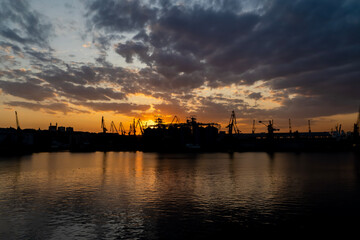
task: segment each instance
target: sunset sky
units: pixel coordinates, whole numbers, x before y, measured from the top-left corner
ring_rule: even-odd
[[[327,131],[339,124],[349,132],[356,120],[360,103],[360,0],[237,0],[197,0],[193,1],[179,0],[61,0],[0,0],[0,127],[15,127],[15,110],[18,114],[21,128],[47,129],[50,123],[73,127],[80,131],[100,131],[101,117],[105,118],[108,129],[112,120],[118,126],[121,121],[127,128],[134,117],[146,121],[153,120],[158,115],[170,122],[175,114],[182,121],[194,114],[200,122],[219,122],[224,129],[233,109],[236,113],[239,127],[242,132],[250,132],[253,119],[257,121],[273,119],[277,127],[288,132],[288,118],[292,121],[293,130],[307,131],[307,120],[312,120],[312,131]],[[258,123],[256,132],[265,131],[265,127]]]

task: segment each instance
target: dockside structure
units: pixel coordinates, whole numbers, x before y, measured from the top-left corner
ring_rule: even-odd
[[[274,132],[273,121],[269,121],[267,133],[241,133],[236,126],[236,119],[234,120],[235,114],[233,113],[228,126],[229,132],[220,131],[220,125],[216,123],[206,123],[198,122],[194,116],[188,118],[186,122],[180,123],[176,116],[171,123],[164,123],[161,118],[157,118],[154,125],[147,126],[141,130],[142,135],[130,134],[110,133],[103,131],[99,133],[95,133],[75,131],[72,127],[58,127],[50,124],[49,130],[43,130],[12,128],[0,128],[0,154],[17,154],[47,151],[154,151],[158,152],[209,151],[326,151],[359,151],[360,147],[359,128],[359,122],[355,123],[353,132],[349,134],[345,134],[339,131],[331,132],[291,132],[286,133]],[[235,131],[230,131],[230,129],[238,129]]]

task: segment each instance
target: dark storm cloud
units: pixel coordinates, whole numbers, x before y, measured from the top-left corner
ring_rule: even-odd
[[[256,100],[258,100],[262,98],[262,94],[259,92],[252,92],[254,93],[250,93],[248,96],[248,98]]]
[[[52,29],[50,23],[46,22],[43,18],[38,12],[31,10],[28,1],[20,0],[15,1],[9,0],[3,0],[0,4],[0,35],[5,39],[22,44],[33,44],[42,47],[49,47],[49,38],[51,34]]]
[[[96,111],[112,111],[121,114],[129,114],[133,112],[134,111],[144,111],[149,109],[151,107],[148,105],[142,104],[122,103],[117,103],[109,102],[111,103],[101,102],[82,102],[78,103],[89,108]]]
[[[36,74],[37,76],[38,77],[44,80],[52,85],[56,87],[60,87],[64,84],[74,83],[83,85],[87,83],[87,81],[81,77],[77,77],[76,74],[71,73],[71,69],[67,71],[55,66],[53,66],[49,69],[47,69],[41,72]]]
[[[121,67],[104,67],[85,65],[73,66],[67,65],[66,70],[55,66],[34,75],[38,78],[46,82],[56,90],[57,94],[64,96],[70,99],[79,100],[99,100],[110,101],[111,99],[118,100],[124,100],[127,98],[127,94],[144,93],[149,93],[149,84],[145,82],[148,77],[148,73],[142,73],[140,74]],[[105,87],[103,84],[112,85]]]
[[[116,91],[112,88],[101,87],[96,85],[101,80],[95,71],[89,66],[73,67],[68,66],[67,71],[57,68],[50,69],[41,73],[37,74],[37,77],[47,82],[56,89],[57,93],[70,99],[81,100],[104,100],[108,101],[112,99],[126,99],[126,93]]]
[[[226,97],[221,94],[217,94],[212,96],[204,97],[193,94],[186,94],[181,96],[181,95],[168,100],[166,103],[156,104],[155,103],[153,107],[161,113],[164,113],[178,116],[183,122],[187,118],[191,116],[195,116],[200,122],[204,120],[210,120],[216,122],[223,122],[227,120],[232,110],[237,110],[240,112],[241,109],[245,109],[247,105],[243,100],[239,99],[234,99]]]
[[[60,102],[50,103],[31,102],[13,101],[8,101],[10,102],[5,102],[6,105],[14,107],[21,107],[31,109],[37,111],[42,110],[46,112],[51,114],[55,114],[58,112],[62,112],[66,115],[68,112],[81,113],[88,113],[87,111],[75,109],[70,107],[67,103]]]
[[[95,46],[101,51],[109,50],[108,49],[111,44],[111,41],[120,39],[124,38],[123,36],[116,34],[102,34],[98,32],[97,31],[96,35],[93,35],[93,43],[95,43]]]
[[[30,100],[34,100],[39,101],[54,97],[54,93],[50,88],[35,84],[29,81],[30,82],[16,82],[0,81],[0,88],[6,93],[15,96]]]
[[[149,48],[143,44],[138,42],[128,41],[124,44],[121,44],[121,43],[117,45],[115,51],[120,55],[124,57],[127,63],[132,63],[133,61],[133,56],[136,55],[144,62],[146,63],[148,62],[147,57],[148,59],[148,54]]]
[[[181,89],[188,92],[206,83],[213,87],[235,84],[251,85],[255,82],[261,80],[269,87],[278,92],[282,91],[297,95],[290,98],[282,97],[283,107],[271,111],[279,115],[292,107],[298,117],[307,111],[314,116],[320,114],[326,115],[351,112],[360,101],[359,87],[360,37],[360,2],[355,0],[342,1],[332,0],[308,0],[298,1],[270,0],[266,1],[190,1],[179,2],[173,1],[152,1],[152,6],[143,1],[108,1],[103,6],[101,1],[94,1],[89,10],[94,27],[121,32],[135,32],[133,41],[119,42],[114,50],[128,62],[136,58],[151,67],[152,74],[158,80],[146,80],[148,86],[160,86],[157,91],[169,93]],[[247,97],[259,100],[261,95],[254,93]],[[252,110],[245,109],[250,115]],[[312,108],[305,105],[312,104]],[[126,15],[123,9],[127,9]]]
[[[53,50],[50,46],[50,40],[54,33],[53,27],[47,18],[39,12],[32,9],[28,1],[20,0],[14,1],[8,0],[0,1],[0,49],[7,51],[8,54],[13,54],[13,56],[8,56],[2,57],[2,65],[9,69],[14,69],[29,63],[32,67],[40,69],[47,65],[61,62],[61,60],[54,57],[53,54]],[[24,67],[28,68],[29,66]]]
[[[22,49],[24,49],[23,53],[27,55],[32,64],[37,65],[44,65],[42,64],[48,65],[49,63],[52,64],[60,63],[63,61],[53,56],[53,52],[51,49],[41,50],[37,50],[26,46]]]
[[[121,1],[108,0],[104,1],[96,1],[90,2],[90,5],[88,7],[88,14],[91,20],[90,29],[94,24],[94,27],[103,28],[109,31],[127,31],[131,32],[135,30],[139,30],[143,28],[148,21],[153,18],[155,14],[155,10],[147,6],[142,4],[139,0],[127,1]]]
[[[108,77],[112,80],[117,79],[115,73],[119,72],[115,70],[107,72],[107,70],[102,68],[94,68],[83,65],[79,67],[68,67],[66,71],[54,66],[41,72],[37,72],[21,70],[16,70],[0,71],[0,88],[4,93],[30,100],[42,101],[42,100],[55,98],[56,96],[61,97],[65,97],[71,101],[76,100],[86,101],[87,100],[101,100],[105,101],[116,100],[123,100],[127,98],[125,92],[118,91],[111,87],[98,86],[100,83]],[[116,87],[116,83],[111,83]],[[9,79],[13,81],[4,81]]]
[[[63,84],[59,85],[57,90],[64,96],[71,99],[82,100],[103,100],[108,101],[112,99],[125,99],[126,97],[125,93],[117,92],[113,91],[111,88],[93,87],[91,86],[87,87],[79,85],[75,85],[70,83],[61,83]]]
[[[243,36],[250,33],[259,20],[259,16],[251,13],[244,13],[239,15],[229,11],[217,11],[213,9],[205,9],[198,6],[191,8],[187,8],[183,6],[173,6],[162,13],[160,19],[151,25],[150,40],[151,44],[157,48],[166,46],[168,48],[181,52],[189,52],[199,57],[208,57],[220,50],[221,48],[233,43]]]

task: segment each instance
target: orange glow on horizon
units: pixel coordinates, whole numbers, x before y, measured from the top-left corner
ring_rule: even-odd
[[[149,113],[138,113],[132,116],[110,112],[71,113],[60,113],[52,114],[40,111],[35,111],[23,108],[2,108],[0,112],[1,117],[0,122],[0,128],[6,128],[11,127],[16,128],[15,112],[17,110],[21,129],[48,129],[51,122],[54,126],[57,122],[58,126],[73,127],[75,131],[101,132],[101,118],[104,116],[106,127],[109,131],[112,121],[114,121],[116,127],[119,127],[120,122],[124,125],[125,131],[129,130],[130,124],[132,124],[134,119],[140,119],[144,126],[155,125],[155,119],[160,116],[165,123],[169,123],[173,120],[174,115],[163,113],[157,112]],[[329,131],[335,128],[336,124],[341,124],[345,132],[353,130],[353,125],[358,117],[356,112],[351,114],[342,114],[324,117],[320,117],[311,119],[311,127],[312,131]],[[238,118],[238,126],[242,133],[250,133],[252,129],[252,123],[253,119],[243,118]],[[301,132],[308,131],[307,120],[302,120],[292,119],[292,131],[297,130]],[[275,117],[274,122],[277,127],[280,128],[280,132],[288,132],[288,119],[276,119]],[[257,122],[264,119],[256,119],[256,132],[267,132],[266,127]],[[227,131],[226,127],[230,118],[227,117],[218,122],[221,126],[221,131]],[[200,116],[196,118],[200,122],[214,122],[213,119],[204,118]],[[180,122],[186,122],[186,116],[178,116]]]

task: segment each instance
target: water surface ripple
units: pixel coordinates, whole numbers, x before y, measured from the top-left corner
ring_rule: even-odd
[[[360,210],[360,157],[353,153],[277,153],[273,154],[257,153],[167,154],[132,152],[110,152],[80,153],[59,152],[55,153],[40,153],[19,157],[1,157],[0,162],[0,239],[182,239],[233,236],[238,234],[266,232],[279,233],[290,230],[296,233],[301,233],[313,231],[332,233],[349,233],[356,232]]]

